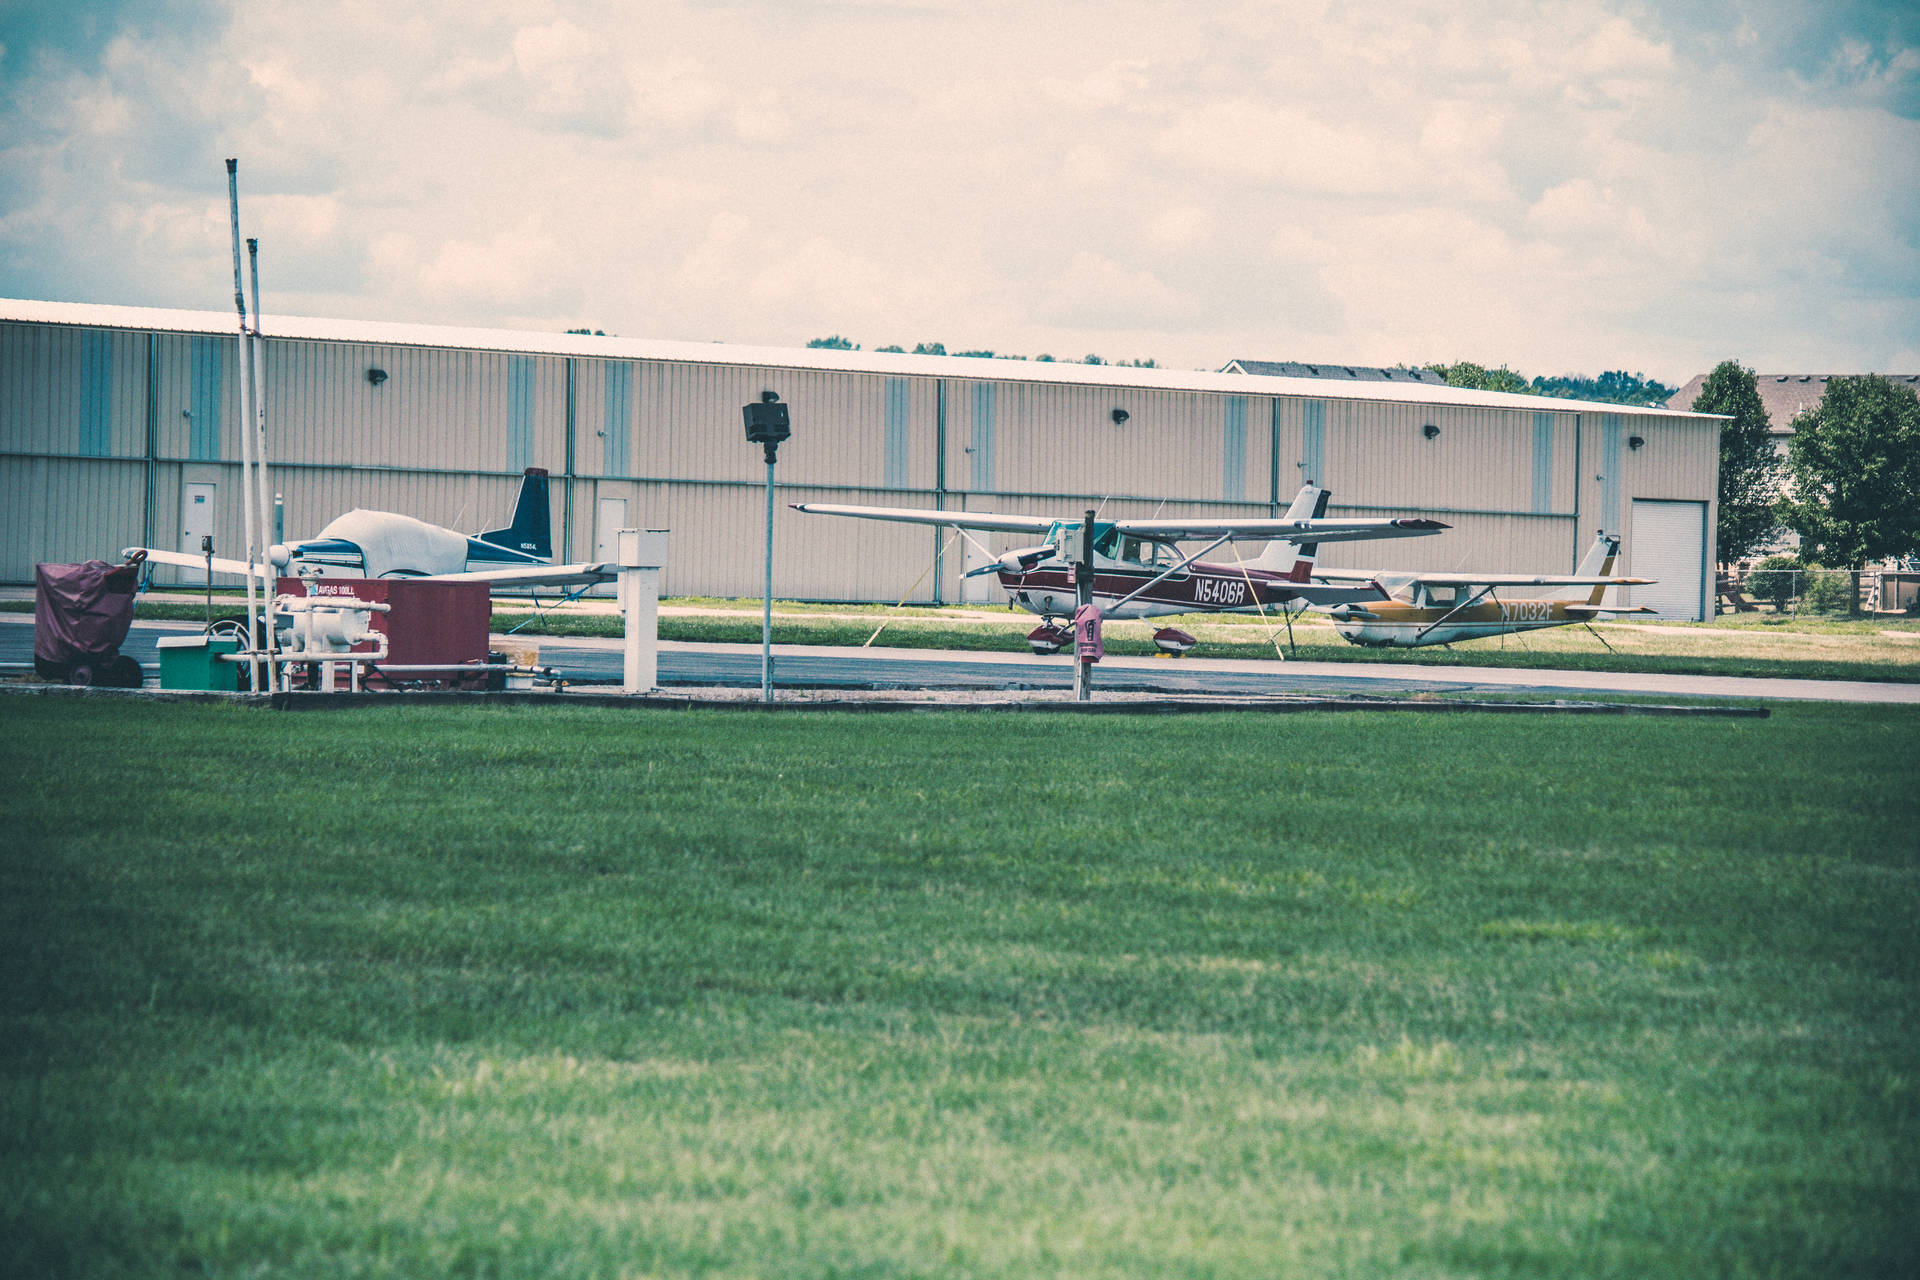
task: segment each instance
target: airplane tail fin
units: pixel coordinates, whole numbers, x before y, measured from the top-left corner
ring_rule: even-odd
[[[548,470],[527,467],[508,527],[475,535],[479,540],[544,559],[552,559],[550,506],[548,491]]]
[[[1576,569],[1575,576],[1609,576],[1613,573],[1620,541],[1619,535],[1609,535],[1603,531],[1597,535],[1595,543],[1591,546]],[[1592,606],[1600,605],[1608,588],[1606,584],[1595,584],[1590,588],[1574,587],[1563,596],[1569,600],[1582,600]]]
[[[1284,540],[1270,541],[1260,557],[1251,563],[1253,567],[1285,574],[1294,582],[1308,582],[1317,554],[1318,543],[1295,544]],[[1330,499],[1330,491],[1308,483],[1301,488],[1283,518],[1291,521],[1324,518]]]

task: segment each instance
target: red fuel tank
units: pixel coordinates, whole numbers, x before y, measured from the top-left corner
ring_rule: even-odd
[[[389,612],[371,614],[371,626],[387,635],[389,652],[384,664],[398,667],[487,661],[491,615],[489,586],[482,582],[452,582],[402,578],[370,579],[341,577],[312,579],[312,595],[354,598],[390,606]],[[278,582],[278,593],[293,596],[308,595],[309,580],[282,577]],[[442,678],[434,672],[397,673],[392,682],[370,681],[374,688],[386,683],[434,680]],[[447,672],[445,680],[459,680],[457,672]],[[372,644],[359,649],[371,652]]]

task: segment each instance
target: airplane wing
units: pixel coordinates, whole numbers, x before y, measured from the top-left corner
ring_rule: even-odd
[[[1117,530],[1124,536],[1171,541],[1223,538],[1234,541],[1261,540],[1282,540],[1298,543],[1314,543],[1432,535],[1450,527],[1445,523],[1425,518],[1401,517],[1357,519],[1217,519],[1191,518],[1124,520],[1114,522]]]
[[[893,508],[814,503],[796,503],[789,506],[801,512],[992,531],[1045,534],[1057,523],[1053,518],[1003,515],[982,512],[950,511],[916,508]]]
[[[486,582],[491,585],[509,587],[596,585],[616,581],[619,565],[607,563],[579,563],[559,565],[520,565],[451,574],[425,576],[434,581]],[[207,568],[207,557],[146,548],[148,562],[202,570]],[[213,572],[244,578],[249,570],[245,562],[215,557],[212,561]],[[269,566],[267,572],[256,567],[254,576],[268,580],[277,579],[282,574]],[[130,555],[141,548],[129,548],[123,554]]]
[[[144,550],[148,563],[171,565],[205,571],[209,566],[208,557],[201,555],[148,548],[125,548],[123,556],[130,556]],[[213,556],[210,567],[214,573],[246,578],[249,569],[245,562]],[[273,576],[270,566],[255,566],[253,571],[256,578],[268,579]]]
[[[1114,526],[1122,535],[1167,541],[1225,538],[1235,540],[1324,542],[1427,535],[1450,527],[1439,521],[1411,517],[1346,520],[1324,519],[1156,519],[1115,521]],[[1059,522],[1056,518],[1006,515],[978,512],[800,503],[790,505],[802,512],[917,523],[991,531],[1045,534]]]
[[[611,563],[578,563],[558,565],[522,565],[453,574],[431,575],[428,580],[440,582],[484,582],[497,587],[565,586],[591,585],[616,582],[621,566]]]

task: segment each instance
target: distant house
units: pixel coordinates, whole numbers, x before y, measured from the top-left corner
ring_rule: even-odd
[[[1219,372],[1271,376],[1446,385],[1444,378],[1430,369],[1390,368],[1235,359],[1223,366]]]
[[[1823,399],[1831,378],[1851,375],[1775,374],[1756,374],[1756,386],[1769,420],[1769,434],[1777,454],[1784,459],[1793,433],[1792,422],[1798,414],[1817,407]],[[1701,374],[1693,377],[1668,400],[1666,407],[1689,412],[1709,375]],[[1920,374],[1882,375],[1897,386],[1905,386],[1920,394]]]

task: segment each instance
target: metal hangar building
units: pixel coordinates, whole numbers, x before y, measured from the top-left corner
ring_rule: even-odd
[[[350,507],[392,510],[471,532],[505,517],[524,467],[552,472],[556,554],[567,561],[610,557],[613,530],[642,526],[673,531],[663,590],[675,595],[756,596],[760,588],[765,462],[741,431],[741,406],[772,390],[791,405],[794,433],[779,455],[775,587],[783,597],[843,601],[1000,601],[993,577],[962,578],[985,557],[946,531],[800,515],[784,503],[818,501],[1054,515],[1278,516],[1308,478],[1333,490],[1332,515],[1430,515],[1454,526],[1437,538],[1327,546],[1326,565],[1407,570],[1567,573],[1599,529],[1624,535],[1625,573],[1660,579],[1628,598],[1676,618],[1706,617],[1711,601],[1719,418],[1683,412],[1455,389],[1412,378],[1359,380],[813,349],[787,349],[271,316],[262,322],[269,464],[289,537],[307,536]],[[238,343],[232,314],[0,299],[0,581],[31,582],[34,563],[110,558],[132,544],[198,550],[206,533],[223,555],[240,554]]]

